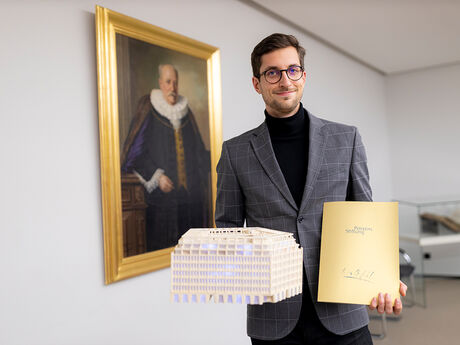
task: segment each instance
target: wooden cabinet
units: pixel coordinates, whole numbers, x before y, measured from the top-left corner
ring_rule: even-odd
[[[144,253],[146,252],[145,226],[146,222],[146,210],[147,206],[144,200],[144,188],[135,175],[131,174],[122,174],[121,179],[122,210],[123,228],[123,243],[124,257],[127,257]]]

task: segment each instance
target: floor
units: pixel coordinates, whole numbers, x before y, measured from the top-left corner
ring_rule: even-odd
[[[387,322],[387,336],[383,339],[374,339],[374,345],[453,345],[460,344],[460,278],[439,278],[431,277],[425,278],[426,298],[426,307],[414,306],[405,308],[399,320],[389,318]],[[372,317],[369,327],[372,333],[377,333],[381,331],[381,322],[378,318]]]

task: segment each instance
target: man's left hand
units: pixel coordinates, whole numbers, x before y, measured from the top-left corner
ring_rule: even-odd
[[[378,313],[383,314],[383,313],[399,315],[401,313],[403,306],[400,298],[396,298],[393,306],[393,302],[391,298],[390,294],[386,293],[387,294],[379,293],[379,295],[373,298],[369,306],[369,310],[373,310],[377,309]],[[402,282],[400,282],[400,296],[406,296],[407,286]]]

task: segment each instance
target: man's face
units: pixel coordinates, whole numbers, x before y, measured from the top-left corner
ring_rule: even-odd
[[[302,76],[298,81],[293,81],[288,78],[285,72],[282,72],[281,78],[279,82],[272,84],[268,83],[262,73],[271,68],[275,68],[281,70],[286,69],[293,65],[301,66],[297,52],[294,47],[286,47],[271,52],[262,56],[261,61],[260,78],[252,77],[254,89],[261,94],[265,103],[267,112],[274,117],[287,117],[293,115],[297,112],[300,100],[301,99],[306,78],[306,73],[302,72]]]
[[[163,94],[164,99],[171,105],[173,105],[177,102],[178,92],[178,77],[175,71],[173,66],[169,65],[163,66],[161,75],[159,79],[159,86]]]

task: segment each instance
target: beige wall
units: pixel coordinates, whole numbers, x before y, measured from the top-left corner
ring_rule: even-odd
[[[390,126],[393,187],[393,196],[399,198],[422,198],[426,200],[433,198],[437,200],[454,196],[460,199],[460,160],[459,156],[460,140],[460,65],[449,66],[429,69],[387,77],[387,115]]]

